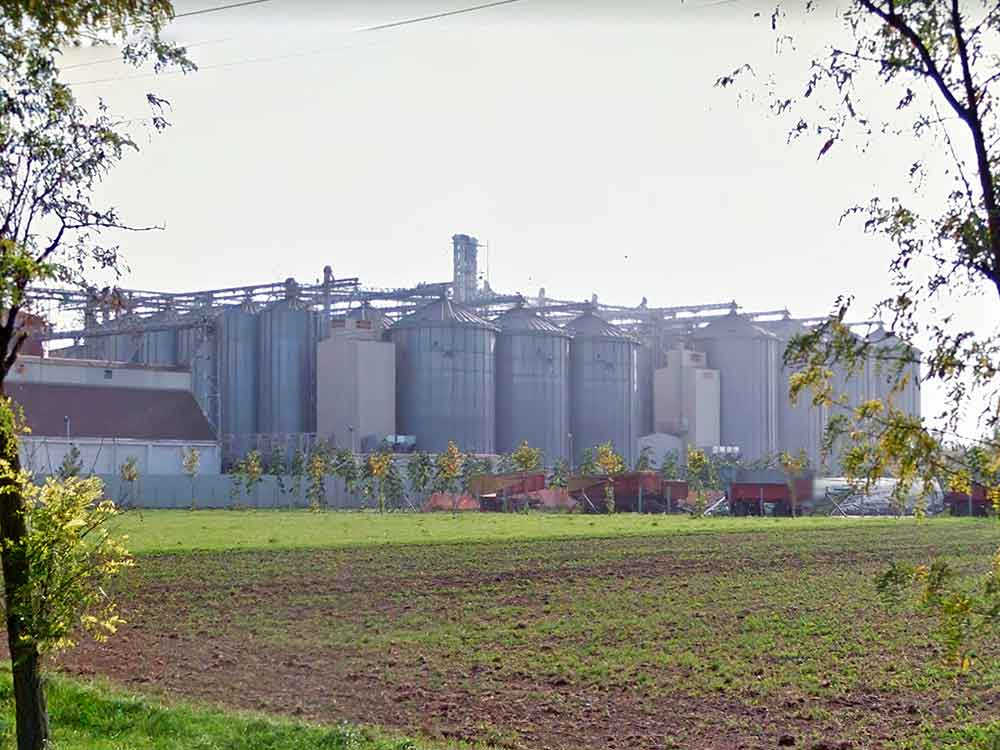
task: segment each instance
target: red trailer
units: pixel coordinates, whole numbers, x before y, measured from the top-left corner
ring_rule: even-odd
[[[492,475],[483,475],[472,477],[469,483],[470,493],[479,499],[481,509],[485,511],[499,511],[516,510],[523,506],[529,494],[545,489],[545,474],[540,472]]]
[[[991,505],[987,498],[985,486],[977,483],[972,483],[972,493],[950,492],[945,493],[944,501],[953,516],[987,516]]]
[[[734,482],[730,487],[730,512],[735,516],[765,515],[770,505],[774,515],[793,516],[793,508],[791,488],[787,482]],[[795,514],[801,514],[803,501],[811,499],[813,487],[812,478],[794,479],[795,495]]]
[[[687,499],[687,482],[666,482],[654,471],[622,473],[611,477],[596,475],[580,475],[569,478],[568,485],[570,495],[579,502],[581,509],[592,512],[605,512],[605,490],[610,485],[614,486],[615,512],[665,512],[677,510],[679,502]]]

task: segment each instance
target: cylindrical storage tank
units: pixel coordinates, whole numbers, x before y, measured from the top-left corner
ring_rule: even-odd
[[[571,344],[571,419],[572,449],[575,464],[581,463],[584,451],[609,441],[630,466],[634,463],[637,451],[639,409],[637,375],[637,341],[591,312],[586,312],[566,325],[566,329],[573,337]]]
[[[292,293],[285,299],[273,304],[261,312],[259,318],[259,395],[258,432],[262,434],[314,433],[316,420],[315,412],[317,315]]]
[[[176,366],[178,361],[177,346],[177,328],[163,330],[143,331],[138,341],[137,357],[139,362],[146,365],[163,366]],[[179,316],[171,312],[166,312],[143,320],[145,326],[171,325],[179,322]]]
[[[501,315],[495,322],[499,329],[496,346],[496,452],[511,453],[526,439],[530,446],[541,449],[545,466],[553,466],[558,460],[569,460],[570,404],[570,335],[534,311],[519,306]]]
[[[656,368],[660,366],[659,358],[659,344],[654,335],[645,335],[640,338],[637,354],[638,427],[638,434],[642,436],[653,434],[654,418],[654,373]]]
[[[258,432],[258,377],[261,360],[259,354],[260,350],[258,310],[251,302],[223,309],[215,319],[214,352],[217,377],[219,434],[223,441],[235,436],[251,435]]]
[[[743,316],[732,313],[710,323],[695,333],[695,347],[707,354],[707,367],[720,371],[720,432],[722,445],[739,447],[742,458],[751,461],[774,455],[778,447],[778,409],[779,393],[778,380],[781,345],[775,335],[755,325]]]
[[[138,331],[140,321],[138,317],[131,314],[127,314],[117,318],[106,325],[106,329],[116,330],[122,332],[113,335],[102,337],[105,341],[103,352],[108,361],[130,363],[138,362],[141,340],[141,335]]]
[[[913,347],[908,347],[903,341],[880,326],[869,338],[872,345],[868,359],[868,374],[870,398],[886,402],[891,401],[892,405],[910,416],[919,417],[921,413],[920,400],[920,388],[921,384],[920,363],[921,352]],[[898,392],[893,391],[898,383]]]
[[[495,450],[495,352],[497,328],[473,312],[445,298],[425,306],[394,324],[389,332],[396,349],[397,433],[416,436],[418,450],[434,452],[446,450],[449,441],[454,441],[462,451],[492,454]]]
[[[822,463],[822,443],[827,424],[828,411],[826,406],[813,406],[813,393],[809,388],[800,393],[795,404],[791,402],[789,391],[790,386],[789,379],[794,370],[784,366],[785,350],[793,337],[808,334],[809,328],[787,317],[781,320],[762,322],[757,325],[779,337],[778,366],[778,449],[797,457],[804,450],[812,468],[819,469]]]
[[[177,360],[179,366],[188,368],[191,373],[192,391],[199,406],[216,430],[220,431],[219,419],[218,386],[216,371],[217,353],[216,349],[215,326],[210,321],[218,313],[206,307],[184,316],[181,321],[188,323],[190,327],[179,328],[177,334]]]

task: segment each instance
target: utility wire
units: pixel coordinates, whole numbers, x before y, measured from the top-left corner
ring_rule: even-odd
[[[265,63],[329,53],[364,45],[350,44],[292,53],[233,61],[199,66],[199,70],[221,69],[249,64]],[[500,0],[498,1],[425,16],[356,29],[352,33],[359,33],[377,31],[481,10],[522,1],[523,0]],[[149,73],[73,82],[68,83],[72,86],[93,85],[123,81],[159,77],[178,73],[182,71],[167,71],[159,73]],[[199,13],[264,2],[269,0],[251,0],[251,2],[213,8],[194,12]]]
[[[365,32],[382,30],[416,23],[431,20],[467,13],[489,8],[510,4],[522,0],[498,0],[498,1],[460,9],[399,21],[358,29],[359,32]]]
[[[122,55],[105,58],[99,60],[77,63],[60,67],[60,71],[64,71],[104,64],[119,63],[123,62]],[[225,39],[209,40],[181,45],[186,49],[208,45],[224,43],[232,40],[232,38],[223,38]]]
[[[184,17],[188,17],[238,8],[255,5],[271,1],[269,0],[245,0],[242,2],[238,2],[220,6],[216,6],[197,10],[174,14],[175,19]]]

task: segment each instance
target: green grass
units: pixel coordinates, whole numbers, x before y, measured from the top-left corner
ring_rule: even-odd
[[[440,544],[561,540],[739,532],[772,532],[784,529],[809,530],[868,528],[894,528],[915,523],[913,519],[852,519],[834,518],[770,519],[738,518],[694,519],[683,516],[620,514],[616,515],[542,514],[435,513],[431,514],[354,512],[260,511],[129,511],[118,520],[117,529],[129,535],[129,549],[137,555],[192,551],[320,549],[380,545]],[[936,529],[969,522],[960,519],[943,518],[932,521]]]
[[[168,705],[101,684],[84,684],[54,676],[49,681],[47,691],[53,735],[52,750],[228,750],[431,750],[432,745],[405,739],[390,739],[378,732],[343,725],[323,727],[246,713],[205,709],[180,703]],[[9,671],[0,674],[0,748],[13,748],[13,698]]]
[[[354,513],[164,511],[129,514],[121,520],[140,558],[119,591],[130,625],[106,649],[84,646],[67,661],[125,683],[138,676],[160,694],[240,708],[382,727],[405,734],[510,747],[603,748],[618,732],[636,747],[774,746],[780,734],[791,733],[800,747],[880,747],[913,750],[997,750],[1000,660],[994,633],[981,634],[975,672],[958,680],[943,664],[930,619],[911,610],[888,611],[878,603],[873,579],[892,562],[946,558],[965,576],[979,574],[1000,542],[1000,524],[987,520],[707,519],[678,517],[452,514],[421,515]]]

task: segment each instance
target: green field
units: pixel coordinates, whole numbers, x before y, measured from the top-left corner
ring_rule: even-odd
[[[554,514],[436,513],[432,514],[353,512],[311,513],[307,511],[160,511],[129,511],[119,518],[116,531],[129,535],[129,549],[139,555],[203,551],[321,549],[379,545],[490,543],[701,534],[775,532],[792,527],[798,531],[829,529],[848,531],[859,527],[893,529],[914,524],[913,519],[874,518],[850,519],[821,517],[796,519],[791,527],[786,519],[731,518],[693,519],[685,516],[623,514],[611,515]],[[964,524],[961,519],[935,519],[935,529]]]
[[[878,604],[873,579],[893,561],[945,557],[967,575],[979,574],[1000,542],[1000,525],[984,520],[721,519],[700,521],[659,516],[434,515],[176,511],[131,513],[120,521],[140,559],[118,590],[129,625],[108,645],[86,644],[61,658],[60,668],[75,680],[97,678],[163,702],[182,701],[321,724],[378,727],[382,737],[413,736],[418,747],[474,745],[496,748],[773,748],[783,741],[812,750],[894,748],[993,750],[1000,733],[1000,663],[997,633],[979,633],[975,670],[962,678],[945,668],[929,620],[917,613],[886,611]],[[115,750],[159,746],[145,737],[161,730],[163,747],[184,727],[177,746],[241,748],[215,727],[221,715],[184,708],[125,733]],[[284,724],[260,748],[312,747],[280,733],[314,732]],[[382,747],[355,735],[358,750]],[[316,747],[343,747],[333,734]]]

